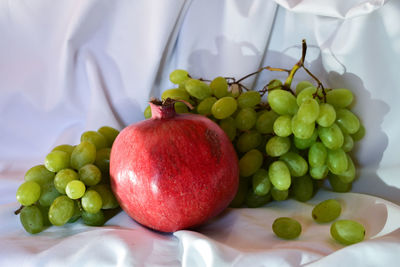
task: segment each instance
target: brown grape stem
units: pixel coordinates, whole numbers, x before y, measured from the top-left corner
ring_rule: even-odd
[[[17,215],[19,214],[24,207],[22,204],[15,212],[14,210],[14,214]]]

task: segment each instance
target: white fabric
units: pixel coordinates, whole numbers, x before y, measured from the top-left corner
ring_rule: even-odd
[[[280,0],[272,1],[252,0],[214,1],[210,0],[120,1],[46,1],[0,0],[0,266],[296,266],[300,265],[321,266],[397,266],[400,259],[400,187],[399,132],[400,98],[398,76],[400,72],[400,1],[356,1]],[[143,111],[150,96],[158,96],[173,85],[168,81],[169,72],[176,68],[186,69],[195,77],[212,78],[218,75],[240,77],[266,65],[288,68],[298,60],[301,52],[300,42],[304,38],[308,40],[307,66],[331,87],[348,87],[354,91],[357,99],[354,108],[367,129],[367,135],[357,146],[355,153],[359,164],[359,178],[352,188],[356,193],[339,194],[323,191],[306,204],[291,200],[280,203],[271,203],[259,209],[230,209],[208,224],[195,231],[179,231],[171,235],[155,233],[138,225],[122,211],[103,227],[87,227],[80,223],[50,228],[35,236],[25,233],[13,211],[18,208],[15,193],[28,167],[41,163],[51,147],[63,143],[78,144],[80,134],[86,130],[94,130],[103,125],[110,125],[120,129],[143,118]],[[310,214],[313,204],[331,197],[338,198],[345,206],[341,217],[359,220],[366,225],[367,241],[345,248],[329,238],[329,225],[319,225],[311,221]],[[276,239],[271,230],[272,221],[279,216],[293,216],[303,224],[303,232],[299,240],[287,241]],[[246,81],[247,85],[259,89],[272,78],[283,78],[282,73],[265,72]],[[307,77],[304,72],[298,72],[296,82]]]

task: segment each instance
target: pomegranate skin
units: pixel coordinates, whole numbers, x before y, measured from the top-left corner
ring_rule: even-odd
[[[123,210],[136,221],[150,228],[164,232],[173,232],[178,230],[191,228],[204,223],[224,210],[234,198],[238,187],[239,175],[238,159],[235,151],[230,141],[223,130],[216,124],[203,116],[191,114],[178,114],[167,118],[152,118],[129,126],[122,130],[114,142],[110,157],[110,169],[111,187]]]

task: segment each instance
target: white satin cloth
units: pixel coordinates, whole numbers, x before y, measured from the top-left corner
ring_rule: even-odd
[[[0,253],[0,266],[316,266],[397,266],[400,259],[400,145],[399,141],[400,91],[400,2],[395,0],[339,0],[331,1],[309,0],[236,0],[94,1],[0,0]],[[308,42],[306,65],[329,87],[349,87],[356,95],[355,109],[368,133],[353,151],[358,163],[359,177],[353,187],[353,193],[341,194],[321,190],[310,202],[302,203],[292,200],[270,203],[258,209],[230,209],[195,231],[178,231],[172,234],[160,234],[143,228],[122,212],[111,219],[102,227],[88,227],[79,222],[61,227],[51,227],[36,235],[26,234],[13,212],[19,206],[15,199],[15,193],[27,168],[41,163],[52,147],[63,143],[76,144],[82,132],[109,125],[119,129],[143,119],[143,112],[151,95],[159,97],[161,92],[172,87],[167,75],[175,68],[187,69],[193,77],[212,78],[219,75],[239,78],[264,66],[290,68],[300,58],[302,38]],[[330,239],[329,226],[314,223],[310,216],[313,205],[327,198],[337,198],[343,205],[342,219],[352,219],[362,222],[366,228],[366,240],[360,243],[345,247]],[[283,241],[274,236],[271,229],[272,222],[279,216],[291,216],[299,220],[303,227],[302,235],[297,240]],[[260,90],[271,78],[284,78],[283,73],[266,72],[245,81],[247,86]],[[294,82],[308,78],[304,71],[299,71]]]

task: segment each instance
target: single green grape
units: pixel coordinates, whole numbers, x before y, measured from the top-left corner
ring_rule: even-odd
[[[114,140],[115,140],[119,133],[120,132],[116,129],[112,127],[108,126],[103,126],[96,130],[106,138],[106,146],[107,148],[111,148],[113,144]],[[72,151],[71,152],[72,154]]]
[[[320,180],[324,178],[328,175],[329,170],[326,164],[321,166],[314,167],[310,167],[309,173],[311,177],[315,179]]]
[[[80,141],[82,142],[86,141],[91,143],[94,144],[97,150],[101,149],[107,146],[107,141],[105,137],[100,133],[96,131],[85,131],[81,136]]]
[[[34,205],[30,206],[26,206],[21,210],[20,215],[20,221],[22,225],[27,232],[31,234],[35,234],[40,232],[43,230],[44,226],[44,222],[42,213],[38,207]]]
[[[275,161],[269,165],[268,173],[269,175],[271,184],[277,189],[280,190],[286,190],[290,187],[291,183],[291,177],[289,169],[285,163],[285,162],[278,160],[279,161]]]
[[[206,98],[211,96],[212,92],[210,86],[205,83],[204,82],[197,79],[188,79],[185,83],[185,88],[186,90],[189,94],[190,95],[200,100],[202,100]]]
[[[82,208],[87,212],[92,213],[96,213],[102,208],[103,202],[102,204],[102,199],[99,193],[94,190],[90,189],[92,190],[87,190],[84,195],[81,199]]]
[[[328,152],[325,146],[320,142],[316,142],[310,146],[308,153],[308,161],[311,167],[316,167],[323,166],[326,162]]]
[[[66,152],[57,150],[49,153],[45,158],[45,160],[44,164],[47,169],[52,172],[57,172],[70,166],[70,155]]]
[[[307,162],[303,157],[298,154],[290,151],[280,156],[280,160],[286,163],[292,177],[297,177],[302,176],[306,174],[308,170],[308,166]]]
[[[344,108],[342,109],[337,109],[336,112],[337,116],[336,118],[336,122],[341,129],[343,133],[352,134],[354,134],[359,130],[360,126],[360,122],[356,115],[349,110]]]
[[[266,111],[259,115],[256,122],[256,129],[262,134],[272,133],[273,131],[273,126],[275,121],[278,117],[279,115],[275,113],[275,112],[271,110],[272,111]]]
[[[276,201],[283,201],[287,199],[289,195],[289,190],[279,190],[274,187],[272,187],[271,190],[270,189],[272,199]]]
[[[99,184],[89,188],[95,190],[100,196],[102,200],[102,209],[111,209],[119,207],[119,204],[114,195],[109,185],[103,184]]]
[[[315,128],[310,138],[305,139],[299,138],[295,136],[294,135],[293,142],[295,146],[295,147],[302,150],[308,148],[313,144],[315,143],[318,137],[318,132]]]
[[[174,89],[169,89],[164,91],[161,96],[162,101],[163,100],[165,100],[168,98],[176,100],[183,100],[188,101],[190,100],[190,96],[186,90],[182,88],[172,88]]]
[[[216,101],[212,107],[211,109],[212,115],[216,118],[221,120],[226,118],[230,116],[236,111],[237,107],[237,101],[232,97],[226,96],[228,97],[223,97]]]
[[[101,181],[102,175],[100,170],[96,165],[92,164],[89,164],[85,165],[79,169],[79,178],[85,185],[90,186],[98,184]]]
[[[145,119],[148,119],[152,117],[151,107],[149,104],[144,111],[144,115]]]
[[[312,198],[314,191],[314,186],[313,181],[310,176],[306,175],[304,176],[295,178],[292,182],[291,192],[292,192],[295,199],[299,201],[304,202],[309,200]]]
[[[277,89],[281,89],[282,85],[282,81],[277,79],[274,79],[270,81],[267,86],[268,91],[274,90]]]
[[[326,102],[332,105],[336,108],[344,108],[349,106],[353,101],[353,94],[350,90],[341,88],[342,89],[335,89],[331,90],[326,93]]]
[[[295,137],[302,139],[306,139],[311,138],[314,132],[315,128],[315,123],[313,122],[308,124],[303,122],[297,115],[294,115],[292,118],[291,124],[292,128],[292,131]]]
[[[237,129],[244,131],[251,129],[255,124],[257,119],[256,111],[252,108],[243,108],[242,110],[241,108],[235,117],[235,124]]]
[[[264,196],[268,194],[270,190],[271,186],[271,184],[269,180],[268,171],[262,168],[259,168],[252,177],[252,181],[253,189],[254,194],[260,196]]]
[[[340,216],[341,212],[341,204],[335,199],[328,199],[319,203],[313,208],[312,213],[312,217],[316,222],[321,223],[325,223],[330,222],[336,219]]]
[[[355,142],[359,141],[365,136],[366,130],[364,126],[360,123],[360,125],[359,130],[355,133],[351,135],[353,139]]]
[[[240,177],[239,180],[238,190],[237,191],[234,198],[229,205],[230,207],[234,208],[238,208],[242,206],[245,201],[248,190],[249,179],[247,178]]]
[[[174,108],[175,112],[179,114],[184,113],[189,113],[189,110],[186,104],[182,102],[178,102],[174,103]]]
[[[327,127],[318,127],[318,135],[324,145],[328,148],[332,150],[342,147],[344,141],[344,137],[342,132],[338,125],[334,122],[331,126]]]
[[[214,96],[218,98],[218,99],[228,95],[228,84],[225,78],[221,77],[217,77],[211,81],[210,86],[211,89]]]
[[[246,131],[241,134],[238,138],[236,144],[236,148],[239,152],[244,153],[256,148],[262,143],[263,138],[259,132],[255,131]]]
[[[301,224],[296,220],[292,218],[286,217],[280,217],[276,219],[275,219],[272,225],[273,232],[279,237],[283,239],[294,239],[300,236],[302,229]]]
[[[88,164],[94,163],[96,158],[96,147],[93,143],[86,141],[84,141],[75,147],[71,155],[71,165],[74,169],[78,170],[85,165]]]
[[[266,152],[269,156],[274,157],[278,157],[284,154],[289,151],[291,143],[289,138],[287,137],[273,136],[273,137],[269,139],[266,145]]]
[[[277,136],[286,137],[290,136],[292,133],[292,125],[291,127],[292,116],[288,115],[281,115],[274,121],[273,126],[273,130],[274,132]]]
[[[261,96],[259,92],[255,91],[247,91],[241,94],[240,94],[237,100],[239,108],[253,108],[261,102]]]
[[[102,174],[103,175],[107,175],[109,172],[110,157],[111,149],[109,148],[104,148],[96,152],[96,158],[94,163],[100,170]]]
[[[58,192],[59,192],[62,194],[66,194],[66,193],[65,189],[68,183],[73,180],[78,180],[78,173],[72,169],[64,169],[62,170],[56,174],[54,181],[54,185]]]
[[[349,245],[357,243],[363,241],[365,237],[365,229],[363,225],[355,221],[351,220],[338,220],[331,225],[330,231],[331,235],[335,240],[344,245]]]
[[[255,194],[255,192],[251,189],[253,188],[249,188],[247,193],[246,196],[245,203],[247,207],[252,208],[257,208],[263,206],[268,203],[271,199],[271,195],[270,194],[262,195],[262,196]]]
[[[304,101],[303,102],[300,106],[297,113],[297,116],[299,120],[306,124],[310,124],[315,122],[319,115],[319,104],[315,99],[311,98]]]
[[[56,226],[61,226],[65,224],[70,220],[74,213],[75,209],[75,205],[73,200],[64,195],[57,197],[53,202],[50,207],[48,215],[51,223]]]
[[[293,115],[297,113],[298,107],[295,96],[291,93],[285,90],[279,89],[275,89],[277,90],[273,90],[268,93],[268,102],[271,107],[277,114],[282,115]]]
[[[240,176],[244,177],[248,177],[254,174],[261,166],[263,162],[263,156],[261,152],[256,149],[253,149],[249,151],[241,158],[240,157],[239,164]]]
[[[334,192],[339,192],[341,193],[348,192],[350,191],[352,187],[352,183],[346,183],[342,182],[340,178],[337,175],[331,174],[328,176],[329,183],[331,187]]]
[[[346,152],[348,152],[352,151],[352,150],[354,146],[354,142],[352,137],[350,136],[352,135],[347,134],[343,134],[344,138],[344,140],[343,144],[341,148]]]
[[[175,84],[181,84],[190,78],[189,77],[187,70],[177,69],[173,71],[172,71],[169,76],[170,81]]]
[[[27,181],[23,183],[22,183],[17,190],[16,194],[16,198],[19,203],[24,206],[29,206],[33,204],[37,201],[39,200],[41,192],[41,188],[39,184],[33,181]]]
[[[92,213],[84,211],[82,213],[82,219],[85,225],[92,226],[100,226],[104,225],[105,221],[105,217],[103,211],[101,210],[97,211],[99,212],[93,213]]]
[[[300,92],[309,87],[313,87],[313,84],[309,81],[300,81],[296,86],[295,91],[297,96]]]
[[[50,171],[43,165],[36,165],[28,170],[25,174],[24,179],[26,181],[33,181],[39,184],[39,185],[49,183],[47,182],[52,182],[55,176],[55,173]]]
[[[356,176],[356,169],[352,159],[351,158],[348,154],[346,154],[347,158],[348,166],[347,170],[337,175],[340,180],[344,183],[350,183],[354,181]]]
[[[81,198],[84,194],[86,190],[85,184],[82,181],[78,180],[73,180],[68,183],[65,189],[66,193],[67,196],[72,199],[77,199]]]
[[[231,117],[227,117],[227,118],[220,120],[219,123],[220,128],[224,130],[224,131],[227,135],[230,141],[232,141],[235,139],[236,135],[236,131],[235,120]]]
[[[74,146],[67,144],[61,144],[63,145],[59,145],[53,148],[52,151],[63,151],[69,154],[70,156],[74,148]]]
[[[215,97],[207,97],[200,102],[197,107],[197,113],[203,115],[210,115],[211,113],[211,109],[213,105],[217,100],[217,98]]]
[[[327,163],[328,169],[334,174],[338,175],[343,173],[347,170],[348,166],[348,161],[347,154],[340,148],[338,149],[332,150],[328,150]]]
[[[49,207],[56,198],[61,195],[59,191],[55,188],[53,180],[49,182],[41,185],[41,192],[39,200],[40,205],[45,207]]]
[[[331,105],[327,103],[320,103],[319,106],[319,114],[317,120],[316,119],[317,124],[323,127],[328,127],[330,126],[335,122],[336,118],[336,113],[335,108]]]
[[[307,100],[312,99],[314,98],[314,94],[317,92],[317,88],[313,86],[308,86],[310,87],[304,88],[298,95],[297,93],[296,102],[299,107],[300,107],[303,102]]]

